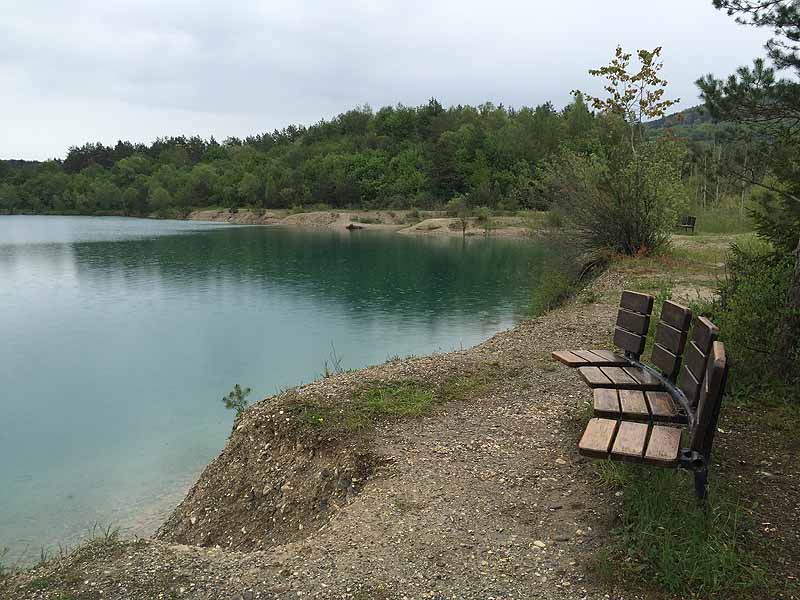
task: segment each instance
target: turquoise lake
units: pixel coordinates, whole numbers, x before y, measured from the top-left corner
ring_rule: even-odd
[[[541,242],[503,239],[420,238],[388,233],[319,231],[121,218],[0,216],[0,548],[8,548],[5,565],[38,559],[41,549],[73,544],[86,537],[94,524],[119,526],[124,534],[150,534],[179,501],[205,466],[223,447],[234,416],[220,401],[236,382],[253,388],[252,401],[320,376],[334,351],[345,369],[383,362],[390,357],[445,351],[474,345],[523,318],[536,285],[551,272],[559,249]]]

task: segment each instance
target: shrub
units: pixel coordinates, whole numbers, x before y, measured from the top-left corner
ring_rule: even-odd
[[[563,227],[563,219],[560,212],[554,211],[547,211],[544,216],[544,223],[547,228],[554,229],[559,229]]]
[[[728,264],[728,274],[719,287],[719,300],[713,308],[713,317],[736,365],[731,374],[735,383],[747,385],[768,383],[791,387],[800,384],[800,343],[796,340],[789,356],[778,356],[776,350],[776,334],[780,324],[792,317],[786,301],[793,268],[791,257],[774,251],[772,246],[764,242],[754,242],[748,245],[731,244],[731,254]]]
[[[461,194],[455,196],[446,204],[445,209],[446,215],[449,217],[459,217],[466,216],[469,212],[466,198]]]
[[[587,245],[594,249],[605,249],[627,255],[648,254],[661,250],[669,242],[674,225],[685,203],[680,173],[684,150],[676,141],[660,139],[640,143],[635,153],[623,143],[611,143],[600,145],[592,155],[575,154],[565,150],[546,167],[542,184],[562,218],[574,227]],[[609,123],[611,130],[616,126]]]

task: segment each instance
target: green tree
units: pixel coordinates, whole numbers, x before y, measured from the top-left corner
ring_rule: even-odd
[[[601,114],[598,138],[588,153],[565,150],[544,170],[541,179],[545,193],[567,221],[572,223],[591,248],[610,250],[629,255],[655,252],[669,242],[676,216],[684,200],[681,178],[683,148],[672,139],[646,139],[643,119],[663,116],[665,110],[677,101],[663,99],[667,83],[657,75],[663,65],[659,61],[660,49],[638,51],[639,70],[630,71],[632,55],[617,47],[614,58],[608,66],[590,70],[590,74],[604,78],[607,98],[586,96]]]
[[[246,398],[251,392],[251,388],[243,388],[237,383],[231,391],[225,396],[222,399],[226,409],[235,410],[237,419],[242,414],[248,405]]]
[[[800,2],[796,0],[714,0],[714,5],[736,17],[740,23],[772,29],[776,35],[765,45],[772,67],[762,59],[756,59],[752,68],[741,67],[724,81],[709,74],[697,82],[709,111],[715,118],[732,122],[755,134],[763,142],[756,147],[763,159],[750,164],[767,163],[769,172],[766,177],[752,169],[742,168],[737,173],[743,180],[762,189],[760,197],[761,209],[754,214],[760,235],[772,242],[778,257],[792,258],[793,268],[787,271],[788,283],[786,287],[784,318],[775,327],[775,345],[769,352],[776,358],[774,366],[776,374],[796,363],[800,349],[800,212],[800,133],[797,127],[800,116],[800,47]],[[791,76],[782,78],[777,75],[781,71],[788,71]]]

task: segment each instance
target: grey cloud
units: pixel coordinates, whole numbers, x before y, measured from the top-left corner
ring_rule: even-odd
[[[221,138],[265,131],[294,122],[311,123],[359,105],[417,104],[434,95],[445,104],[495,102],[513,106],[534,105],[551,99],[557,107],[567,103],[572,88],[599,89],[585,71],[606,62],[618,42],[631,49],[664,45],[665,75],[671,82],[671,94],[682,97],[682,107],[697,103],[693,80],[707,71],[725,74],[759,54],[768,32],[740,27],[705,0],[637,0],[549,2],[433,2],[290,2],[130,1],[70,3],[3,1],[0,24],[0,157],[40,158],[64,155],[68,146],[96,140],[111,144],[118,138],[147,141],[157,136],[191,132]]]

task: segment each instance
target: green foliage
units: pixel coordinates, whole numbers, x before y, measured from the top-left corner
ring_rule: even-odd
[[[251,392],[251,388],[243,388],[237,383],[229,393],[221,399],[226,409],[235,410],[237,419],[242,414],[248,405],[246,398]]]
[[[535,318],[560,306],[577,292],[583,286],[582,273],[578,259],[573,253],[565,250],[565,254],[548,259],[552,264],[546,271],[546,277],[539,280],[533,289],[531,300],[528,311],[530,317]]]
[[[575,227],[586,244],[593,249],[611,251],[627,255],[648,254],[660,251],[667,245],[680,214],[685,211],[685,196],[680,174],[683,157],[683,146],[674,140],[663,138],[639,142],[635,153],[619,134],[620,124],[612,119],[607,122],[608,143],[595,147],[591,154],[578,154],[565,150],[545,167],[542,177],[543,187],[562,219]]]
[[[546,211],[544,219],[544,224],[547,228],[552,229],[558,229],[563,228],[564,220],[560,212],[554,211]]]
[[[549,274],[547,278],[540,281],[536,288],[534,288],[528,312],[531,317],[535,318],[542,315],[551,310],[555,309],[568,299],[574,292],[576,288],[576,283],[575,278],[571,274],[560,271],[556,271]]]
[[[112,147],[97,143],[70,148],[65,159],[44,162],[0,161],[0,212],[112,213],[169,215],[175,210],[211,206],[286,209],[324,204],[335,209],[438,208],[460,193],[471,209],[481,206],[510,210],[543,207],[532,177],[538,165],[564,144],[580,149],[592,135],[596,120],[580,97],[559,113],[549,103],[533,108],[512,109],[487,103],[477,106],[457,106],[446,109],[434,100],[419,107],[384,107],[374,113],[370,107],[360,107],[307,128],[290,126],[280,131],[221,142],[185,136],[158,139],[150,145],[121,142]]]
[[[742,506],[721,487],[712,487],[706,508],[702,509],[697,506],[689,473],[608,462],[599,466],[598,477],[603,484],[621,488],[623,501],[620,524],[612,533],[613,542],[599,558],[597,567],[600,573],[614,578],[614,583],[629,582],[639,588],[641,579],[647,581],[672,594],[682,597],[715,598],[731,598],[744,591],[762,589],[769,583],[765,570],[754,565],[754,559],[742,545],[742,536],[747,524]]]
[[[784,390],[786,401],[796,401],[794,392],[800,384],[800,339],[796,334],[789,356],[781,356],[776,347],[777,333],[780,326],[794,316],[794,309],[786,302],[793,266],[791,258],[774,250],[769,244],[761,242],[748,245],[732,245],[727,278],[721,282],[718,301],[713,308],[713,318],[721,330],[721,338],[726,344],[735,366],[731,371],[732,383],[736,386],[769,386],[777,390]]]

